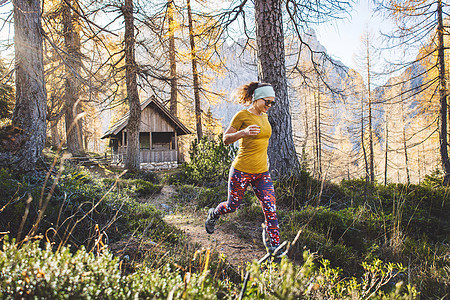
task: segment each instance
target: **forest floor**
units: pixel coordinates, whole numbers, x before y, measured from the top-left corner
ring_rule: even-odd
[[[190,243],[199,245],[202,248],[209,248],[218,252],[226,256],[228,262],[238,269],[247,263],[264,256],[266,252],[262,245],[261,234],[261,223],[247,222],[241,220],[234,214],[223,216],[216,225],[214,234],[208,234],[205,230],[204,224],[206,217],[206,211],[195,209],[195,202],[188,206],[182,206],[176,203],[176,190],[173,186],[165,185],[160,194],[147,198],[146,201],[152,204],[165,213],[164,219],[167,223],[172,225],[183,231],[186,235]]]

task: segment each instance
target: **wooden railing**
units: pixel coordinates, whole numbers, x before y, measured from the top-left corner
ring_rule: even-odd
[[[140,159],[141,163],[167,162],[176,162],[178,159],[177,150],[144,150],[140,149]],[[116,154],[112,154],[111,159],[111,163],[125,163],[126,157],[126,153],[120,153],[120,152]]]

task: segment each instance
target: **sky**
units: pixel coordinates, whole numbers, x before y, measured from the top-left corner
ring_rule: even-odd
[[[349,18],[335,21],[324,24],[315,29],[319,42],[327,49],[327,53],[334,58],[339,60],[347,66],[351,68],[355,68],[355,64],[353,60],[353,55],[359,51],[357,50],[361,47],[360,38],[364,30],[368,28],[372,30],[375,34],[381,29],[387,29],[386,21],[382,21],[380,17],[373,16],[372,9],[371,0],[359,0],[356,4]],[[381,24],[383,24],[384,28],[381,28]]]

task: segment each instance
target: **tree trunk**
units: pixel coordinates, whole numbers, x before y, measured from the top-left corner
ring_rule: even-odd
[[[316,160],[317,164],[316,173],[317,178],[321,179],[322,177],[322,153],[321,132],[321,113],[320,92],[320,88],[318,85],[318,91],[317,89],[314,99],[315,97],[315,148]]]
[[[126,81],[127,97],[129,105],[129,117],[127,127],[127,156],[125,166],[129,171],[136,171],[140,169],[140,159],[139,130],[141,118],[141,109],[137,85],[137,65],[135,59],[135,44],[134,27],[133,4],[133,0],[125,0],[123,12],[125,23],[125,50],[126,72]]]
[[[365,140],[364,135],[365,131],[364,130],[364,99],[365,98],[361,97],[361,115],[362,113],[361,120],[361,149],[362,147],[364,161],[365,171],[364,192],[364,202],[366,202],[368,198],[368,191],[369,173],[369,169],[365,144]]]
[[[402,96],[401,109],[401,113],[403,125],[402,131],[403,143],[405,162],[405,169],[407,180],[407,184],[410,184],[410,179],[409,162],[407,148],[406,130],[407,122],[407,118],[405,110],[405,105],[403,101],[403,97]]]
[[[191,51],[192,70],[193,76],[194,99],[195,113],[196,122],[197,136],[198,140],[202,139],[203,133],[202,128],[201,109],[200,102],[199,83],[199,79],[197,65],[196,46],[195,48],[194,33],[192,16],[190,0],[187,0],[188,19],[189,27],[189,32]]]
[[[369,167],[370,183],[374,183],[375,179],[374,166],[374,153],[373,140],[372,111],[372,103],[370,85],[370,80],[369,78],[368,99],[368,120],[369,140]]]
[[[388,140],[389,136],[388,125],[388,119],[386,114],[385,127],[385,158],[384,165],[385,163],[384,178],[384,185],[387,185],[387,181],[388,163],[388,145],[389,147]]]
[[[292,127],[291,118],[289,110],[289,104],[285,63],[284,38],[282,18],[282,1],[272,0],[255,0],[256,43],[257,45],[258,69],[259,81],[271,83],[274,88],[278,104],[269,110],[269,120],[272,126],[272,136],[269,142],[268,154],[270,163],[270,169],[272,176],[277,177],[284,176],[288,176],[296,172],[300,169],[292,135]]]
[[[59,135],[58,125],[59,121],[60,120],[50,121],[51,131],[52,146],[56,149],[60,146],[61,140],[60,133]]]
[[[366,59],[367,84],[368,109],[368,120],[369,142],[369,169],[370,183],[374,183],[374,158],[373,137],[372,118],[372,114],[371,81],[371,61],[370,44],[369,37],[368,33],[365,37]]]
[[[41,1],[33,0],[13,0],[14,10],[14,21],[15,69],[16,101],[12,118],[12,125],[15,135],[10,144],[0,146],[1,155],[0,162],[1,165],[8,165],[19,171],[31,171],[35,169],[37,160],[41,155],[45,143],[46,135],[46,93],[44,77],[43,56],[43,42],[41,22]]]
[[[362,112],[361,121],[361,148],[363,152],[364,163],[365,177],[365,181],[368,182],[369,178],[369,168],[366,151],[365,145],[365,141],[364,134],[365,133],[364,128],[364,100],[362,96],[361,98],[361,114]]]
[[[407,183],[409,186],[410,182],[410,177],[409,162],[407,149],[406,136],[406,131],[404,126],[403,131],[403,144],[404,150],[405,162],[405,166],[407,178]]]
[[[314,154],[313,171],[313,175],[316,176],[317,176],[318,172],[319,157],[318,152],[318,129],[317,110],[317,106],[316,95],[314,92],[314,98],[313,96],[314,102],[314,143],[313,148]]]
[[[447,147],[448,140],[447,133],[448,135],[447,121],[449,117],[447,114],[448,112],[447,105],[447,93],[445,73],[444,41],[443,34],[444,36],[444,31],[442,7],[442,1],[438,0],[438,6],[437,11],[438,17],[438,26],[437,30],[438,36],[438,56],[439,76],[439,80],[440,88],[439,86],[440,108],[440,148],[441,162],[444,173],[443,185],[449,185],[450,181],[450,163],[448,155],[448,145]]]
[[[177,96],[177,76],[176,59],[175,36],[174,31],[175,33],[174,10],[174,1],[170,0],[168,3],[168,13],[169,35],[169,50],[170,72],[170,83],[171,89],[170,106],[170,110],[173,115],[177,116],[177,103],[178,105]]]
[[[307,165],[308,162],[307,151],[306,151],[310,133],[309,127],[310,119],[309,120],[308,106],[309,105],[305,104],[304,117],[304,130],[305,134],[304,139],[301,146],[302,150],[301,163],[301,168],[306,170],[308,166]]]
[[[80,76],[81,62],[80,30],[79,17],[72,9],[66,1],[62,1],[62,17],[64,41],[65,49],[66,53],[65,58],[65,71],[64,96],[64,109],[65,117],[66,137],[67,151],[77,156],[84,154],[82,131],[82,119],[79,117],[82,112],[82,106],[79,100],[80,84],[78,77]],[[75,8],[78,6],[77,0],[69,3]]]

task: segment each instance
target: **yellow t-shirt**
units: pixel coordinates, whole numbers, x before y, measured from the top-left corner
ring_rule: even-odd
[[[263,113],[262,115],[258,116],[245,109],[237,113],[233,118],[230,125],[232,127],[239,131],[246,128],[250,125],[259,125],[261,130],[260,133],[254,136],[247,136],[239,140],[239,151],[232,165],[236,169],[243,172],[255,174],[262,173],[268,171],[268,164],[267,151],[270,135],[271,137],[272,129],[270,123],[269,123],[267,114]]]

